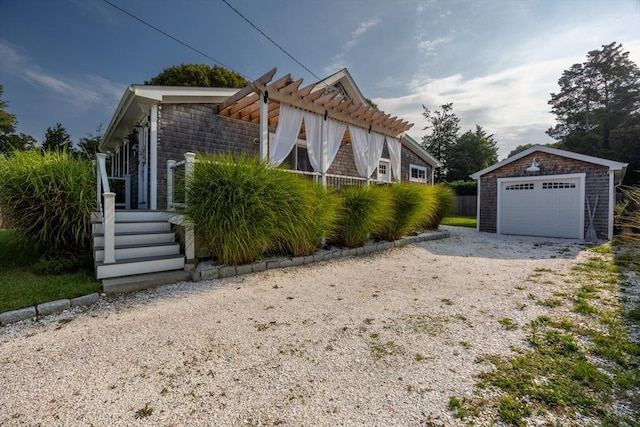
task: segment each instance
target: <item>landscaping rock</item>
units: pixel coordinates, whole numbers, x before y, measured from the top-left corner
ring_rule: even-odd
[[[221,267],[219,270],[219,276],[220,278],[231,277],[236,275],[236,267],[234,266],[224,266],[226,267]]]
[[[251,264],[247,264],[245,265],[241,265],[236,267],[236,274],[239,275],[249,274],[249,273],[253,272],[253,265]]]
[[[93,294],[86,295],[71,299],[70,301],[70,305],[72,308],[76,307],[85,306],[91,305],[98,302],[99,300],[99,294],[97,293],[91,293]]]
[[[36,310],[38,314],[42,316],[61,312],[70,308],[70,299],[60,299],[62,300],[57,300],[40,304],[36,306]]]
[[[258,272],[265,271],[267,267],[267,266],[266,262],[262,261],[261,262],[257,262],[252,264],[252,271],[254,272]]]
[[[37,313],[35,307],[28,307],[26,308],[0,313],[0,325],[4,326],[5,325],[28,319],[35,317]]]
[[[220,268],[211,268],[213,269],[203,270],[200,272],[201,278],[202,279],[204,280],[217,279],[220,277]]]

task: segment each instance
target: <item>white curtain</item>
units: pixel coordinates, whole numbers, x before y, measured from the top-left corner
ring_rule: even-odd
[[[374,132],[369,133],[368,131],[362,128],[350,125],[349,129],[352,141],[353,152],[357,170],[361,177],[369,178],[373,172],[378,166],[381,157],[385,139],[384,135]]]
[[[344,123],[329,118],[327,126],[328,126],[328,156],[327,163],[325,171],[326,172],[334,161],[337,154],[341,145],[344,134],[346,130],[347,125]]]
[[[398,139],[386,136],[386,140],[389,153],[390,161],[393,176],[397,181],[401,180],[401,149],[400,142]]]
[[[304,114],[305,130],[307,145],[307,150],[310,163],[315,172],[321,172],[322,140],[322,125],[323,117],[317,114],[305,111]]]
[[[315,171],[323,173],[327,171],[333,162],[340,147],[343,136],[347,125],[329,118],[326,123],[327,141],[327,164],[323,166],[325,170],[321,170],[322,143],[322,136],[323,116],[309,112],[304,112],[305,130],[307,141],[307,148],[309,160],[311,165]]]
[[[371,132],[369,140],[369,168],[370,174],[377,169],[381,158],[384,145],[385,137],[384,135],[375,132]]]
[[[281,164],[291,151],[297,139],[301,126],[303,115],[303,111],[292,107],[286,104],[280,104],[279,118],[275,135],[269,146],[269,164],[272,166],[277,166]]]
[[[351,138],[354,158],[359,175],[368,179],[369,168],[368,170],[369,149],[368,138],[368,133],[365,129],[355,126],[349,126],[349,130]]]

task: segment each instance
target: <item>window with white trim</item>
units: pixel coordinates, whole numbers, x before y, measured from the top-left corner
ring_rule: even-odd
[[[389,160],[380,160],[378,167],[377,176],[378,181],[383,182],[390,182],[390,165]]]
[[[410,164],[410,171],[409,180],[415,182],[419,182],[426,183],[427,181],[427,168],[423,166],[421,166]]]

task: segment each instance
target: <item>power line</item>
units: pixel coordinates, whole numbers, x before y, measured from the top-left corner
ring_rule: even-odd
[[[193,47],[153,25],[140,18],[120,7],[107,0],[102,1],[141,23],[158,32],[180,44],[189,49],[203,56],[217,64],[230,70],[235,72],[250,81],[254,80],[237,71],[212,57],[198,49]]]
[[[313,76],[319,81],[323,80],[308,68],[299,61],[286,50],[276,42],[272,39],[252,22],[239,11],[235,8],[226,0],[220,0],[223,2],[231,9],[248,23],[252,27],[257,31],[278,48],[290,58]]]

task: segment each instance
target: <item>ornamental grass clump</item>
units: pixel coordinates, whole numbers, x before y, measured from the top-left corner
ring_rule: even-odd
[[[441,184],[438,184],[433,186],[422,186],[423,197],[426,201],[423,212],[421,215],[422,218],[419,224],[419,228],[426,230],[436,230],[441,222],[450,212],[454,203],[454,194],[451,189]]]
[[[339,208],[329,194],[303,178],[280,169],[270,167],[256,158],[238,157],[227,155],[204,155],[198,157],[193,176],[188,183],[188,201],[185,213],[194,222],[197,232],[203,236],[215,257],[224,264],[235,265],[250,263],[261,258],[264,253],[283,253],[299,256],[314,252],[325,233],[331,233],[331,228],[326,225],[333,222]]]
[[[423,218],[424,213],[428,208],[428,198],[426,198],[422,186],[414,184],[404,183],[398,183],[387,187],[391,195],[392,205],[392,213],[389,220],[384,226],[379,234],[382,239],[390,241],[398,240],[410,232],[414,231],[418,228]]]
[[[361,247],[370,235],[379,234],[386,226],[392,215],[392,194],[386,186],[372,186],[370,187],[343,187],[340,192],[344,205],[344,213],[336,237],[338,242],[347,247]]]
[[[67,152],[42,152],[38,150],[15,152],[8,156],[0,158],[0,204],[3,213],[24,244],[46,254],[58,253],[83,254],[91,249],[91,213],[95,208],[96,193],[95,176],[91,162],[78,158]]]

